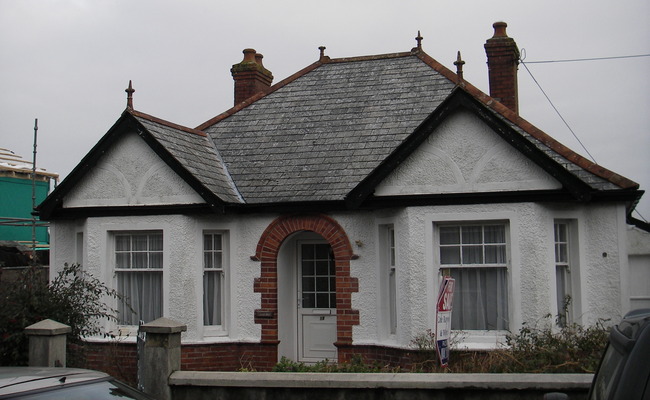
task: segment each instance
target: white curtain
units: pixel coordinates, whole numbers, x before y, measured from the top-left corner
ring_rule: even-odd
[[[456,280],[453,302],[452,319],[452,329],[461,330],[508,330],[508,307],[507,268],[473,268],[451,268],[451,274]]]
[[[163,300],[162,289],[163,247],[163,236],[161,232],[126,232],[115,235],[115,254],[117,282],[117,290],[125,299],[118,303],[119,323],[126,325],[138,325],[139,320],[149,322],[161,317]]]
[[[118,288],[118,292],[125,296],[125,302],[120,302],[118,308],[120,319],[119,323],[126,325],[138,325],[139,320],[143,320],[146,323],[154,320],[162,316],[162,271],[151,271],[141,272],[121,271],[117,273]]]
[[[221,325],[221,293],[222,271],[204,271],[203,284],[203,295],[204,325],[208,326],[211,325]]]

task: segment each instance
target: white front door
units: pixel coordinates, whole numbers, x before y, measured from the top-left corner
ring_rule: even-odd
[[[335,266],[333,254],[329,244],[321,242],[309,241],[299,242],[298,249],[298,353],[299,362],[315,362],[327,359],[336,361],[337,357],[336,347],[334,345],[337,339],[336,320],[336,301]]]

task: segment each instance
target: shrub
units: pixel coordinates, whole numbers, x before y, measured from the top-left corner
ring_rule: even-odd
[[[454,343],[457,339],[453,337],[450,340],[452,348],[448,367],[443,371],[450,372],[494,373],[593,373],[596,369],[607,341],[609,329],[605,325],[606,321],[601,320],[592,326],[584,327],[577,324],[571,324],[556,328],[550,323],[544,323],[540,328],[524,323],[517,333],[507,335],[505,347],[495,350],[479,352],[454,349]],[[424,334],[417,335],[411,343],[417,350],[418,361],[415,365],[415,370],[427,372],[439,372],[444,370],[439,366],[435,349],[435,333],[428,329]]]
[[[600,320],[595,325],[586,327],[576,324],[569,324],[555,331],[549,326],[541,329],[532,327],[525,324],[516,335],[510,335],[507,339],[508,349],[504,350],[510,359],[502,365],[499,372],[565,373],[593,373],[597,369],[602,353],[607,342],[609,329],[605,325],[606,321]]]
[[[284,357],[273,367],[273,372],[305,372],[336,373],[360,373],[383,372],[400,372],[396,369],[390,369],[377,364],[367,364],[360,355],[351,357],[353,358],[347,363],[338,364],[326,359],[312,364],[306,364],[302,362],[297,362]]]
[[[105,304],[106,297],[120,298],[117,292],[82,270],[80,264],[65,264],[63,270],[59,272],[53,281],[49,283],[38,277],[36,267],[27,268],[18,280],[4,288],[0,296],[3,305],[0,309],[0,365],[27,365],[28,341],[23,328],[45,319],[51,319],[70,326],[72,330],[68,337],[74,342],[79,341],[82,337],[99,335],[108,336],[102,329],[100,321],[105,318],[116,320],[116,311]]]

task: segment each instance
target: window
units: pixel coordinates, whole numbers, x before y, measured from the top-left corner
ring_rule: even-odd
[[[395,230],[393,224],[383,224],[378,226],[378,261],[380,284],[380,293],[379,297],[382,316],[386,316],[382,319],[382,330],[387,334],[394,335],[397,331],[397,323],[398,319],[397,312],[397,264]]]
[[[302,272],[300,284],[300,289],[302,293],[302,308],[328,308],[332,309],[336,308],[336,267],[333,252],[329,244],[313,243],[306,243],[301,245],[301,264]]]
[[[390,333],[395,335],[397,326],[397,308],[396,273],[396,257],[395,234],[393,226],[389,226],[386,230],[387,236],[386,240],[387,250],[387,261],[388,287],[389,312],[390,318]]]
[[[452,328],[458,330],[508,330],[508,300],[506,224],[464,224],[462,225],[439,225],[439,246],[440,262],[444,273],[449,273],[456,281],[452,319]]]
[[[153,232],[126,232],[114,234],[115,244],[115,267],[117,282],[117,291],[126,298],[118,304],[119,323],[125,325],[138,325],[139,320],[149,322],[162,316],[163,293],[162,289],[163,253],[163,234],[159,231]]]
[[[204,326],[216,326],[223,325],[224,273],[224,234],[220,232],[205,232],[203,236],[203,320]]]
[[[565,222],[558,222],[556,221],[554,225],[555,259],[556,287],[556,297],[558,314],[557,315],[557,321],[559,326],[565,326],[569,320],[569,313],[572,296],[571,291],[569,232],[569,225]]]

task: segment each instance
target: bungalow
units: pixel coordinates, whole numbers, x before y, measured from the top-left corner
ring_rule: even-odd
[[[124,113],[71,173],[39,207],[40,217],[51,221],[53,273],[65,263],[76,262],[127,297],[130,305],[115,303],[120,320],[106,326],[129,343],[140,322],[166,317],[188,325],[182,337],[183,369],[269,368],[283,356],[299,361],[347,360],[355,353],[380,362],[406,363],[412,339],[434,326],[437,291],[443,274],[456,278],[452,328],[463,331],[460,345],[476,349],[492,349],[509,332],[552,313],[560,322],[592,323],[599,318],[618,317],[629,307],[624,281],[627,268],[627,229],[631,213],[642,194],[638,184],[583,158],[519,116],[517,93],[518,48],[501,21],[485,44],[489,68],[490,96],[464,80],[460,52],[453,72],[423,52],[420,35],[409,52],[339,59],[328,57],[321,46],[319,60],[273,86],[271,75],[254,49],[244,49],[244,60],[231,68],[235,86],[235,107],[192,129],[134,110],[131,84]]]

